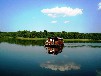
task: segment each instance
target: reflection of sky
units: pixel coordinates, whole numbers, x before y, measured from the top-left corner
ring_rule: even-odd
[[[42,63],[40,66],[43,68],[50,69],[55,71],[59,70],[60,71],[64,71],[75,70],[79,70],[80,69],[80,65],[78,65],[73,62],[71,62],[63,64],[59,64],[54,61],[47,61],[46,63]]]

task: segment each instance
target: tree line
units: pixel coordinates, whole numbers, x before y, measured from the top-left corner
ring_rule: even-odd
[[[30,38],[42,38],[55,37],[61,37],[65,39],[90,39],[97,40],[101,40],[101,33],[86,33],[72,32],[64,32],[66,31],[58,32],[49,32],[46,30],[45,29],[42,33],[42,31],[38,32],[34,31],[30,32],[31,31],[24,30],[24,31],[10,32],[0,32],[0,38],[9,37],[18,38],[16,37]]]
[[[12,44],[15,44],[27,46],[33,45],[32,46],[38,45],[39,46],[43,46],[45,42],[45,40],[22,40],[14,38],[1,38],[0,41],[0,43],[5,42]]]

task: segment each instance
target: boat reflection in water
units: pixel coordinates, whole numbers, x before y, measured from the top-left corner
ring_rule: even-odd
[[[45,47],[47,51],[48,54],[52,54],[56,55],[62,52],[63,48],[63,46],[59,46],[57,47]]]
[[[46,41],[44,47],[45,45],[45,47],[48,52],[48,54],[52,54],[57,55],[59,53],[61,53],[63,48],[64,44],[63,38],[57,37],[49,37]]]

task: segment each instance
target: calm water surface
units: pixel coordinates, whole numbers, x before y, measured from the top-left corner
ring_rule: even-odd
[[[5,43],[7,42],[4,42],[0,43],[0,76],[101,76],[101,43],[65,43],[65,45],[64,47],[56,48],[48,48],[43,46],[33,45],[35,46],[29,45],[27,46],[15,44]],[[53,49],[53,53],[52,51]],[[55,50],[57,51],[54,51]]]

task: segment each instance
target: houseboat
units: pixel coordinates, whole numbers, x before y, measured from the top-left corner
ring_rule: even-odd
[[[46,40],[45,45],[45,47],[55,47],[60,46],[64,46],[64,43],[63,38],[57,37],[50,37]]]

